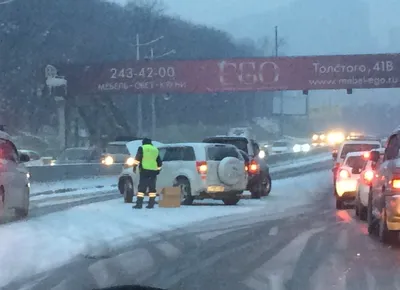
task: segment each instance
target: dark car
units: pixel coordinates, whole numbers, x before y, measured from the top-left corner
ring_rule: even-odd
[[[378,152],[373,156],[371,152],[371,160],[377,163],[376,175],[372,180],[371,186],[368,198],[367,214],[368,226],[368,232],[371,234],[377,233],[381,242],[388,243],[397,242],[399,231],[400,233],[400,128],[397,128],[388,139],[388,143],[382,161]]]
[[[230,144],[236,146],[241,152],[246,161],[247,165],[248,172],[249,178],[247,189],[251,192],[252,198],[259,198],[263,196],[268,196],[270,192],[272,187],[272,183],[267,163],[264,158],[259,158],[260,149],[258,143],[254,140],[245,137],[229,136],[218,136],[214,137],[210,137],[203,140],[203,142],[207,143],[211,143]]]

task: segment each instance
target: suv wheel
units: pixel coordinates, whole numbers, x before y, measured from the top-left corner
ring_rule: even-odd
[[[132,178],[127,177],[125,178],[124,178],[122,183],[122,187],[124,198],[124,202],[127,203],[132,203],[134,194],[133,183],[131,179]]]
[[[389,244],[390,244],[396,241],[398,237],[398,231],[391,231],[387,228],[386,215],[386,209],[383,209],[381,218],[379,222],[379,239],[382,243]]]
[[[20,219],[25,218],[28,216],[29,210],[29,204],[30,202],[29,197],[30,191],[28,186],[26,186],[26,189],[24,195],[24,202],[22,206],[22,207],[16,209],[16,217]]]
[[[355,213],[358,218],[363,221],[366,221],[367,219],[367,209],[361,202],[360,196],[358,191],[355,202]]]
[[[185,178],[179,178],[177,181],[176,186],[180,187],[181,191],[181,204],[184,205],[192,205],[194,200],[194,198],[191,194],[191,188],[189,180],[188,180]]]
[[[372,193],[370,189],[368,196],[367,216],[368,233],[371,235],[374,234],[376,229],[375,224],[375,219],[372,212]]]
[[[336,199],[336,209],[339,210],[344,209],[344,202],[341,200],[340,199]]]
[[[265,179],[263,185],[264,190],[264,194],[262,195],[267,196],[268,196],[271,191],[272,187],[272,181],[270,175],[268,174]]]

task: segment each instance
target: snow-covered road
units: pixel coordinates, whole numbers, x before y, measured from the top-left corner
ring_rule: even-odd
[[[282,215],[288,210],[298,209],[312,202],[329,183],[330,172],[326,171],[293,178],[275,181],[271,195],[263,200],[243,200],[236,206],[222,206],[222,202],[201,203],[197,206],[183,207],[174,209],[132,210],[131,205],[123,203],[122,199],[113,200],[78,206],[66,210],[44,215],[24,221],[3,225],[0,229],[0,259],[5,266],[0,273],[0,288],[13,280],[43,272],[64,264],[80,255],[92,256],[132,243],[137,239],[144,238],[148,239],[155,234],[193,224],[193,229],[210,222],[211,217],[218,224],[218,218],[245,218],[251,215],[258,216],[257,212],[268,213],[272,215]]]
[[[31,204],[30,217],[37,217],[62,210],[68,209],[80,205],[120,198],[117,188],[117,176],[112,176],[108,177],[96,177],[88,179],[70,180],[47,183],[33,183],[31,187]],[[286,177],[287,171],[306,166],[310,166],[330,160],[330,154],[324,153],[298,160],[296,163],[290,162],[283,163],[270,168],[271,174],[282,172],[277,178]],[[273,188],[275,185],[275,180],[273,180]]]

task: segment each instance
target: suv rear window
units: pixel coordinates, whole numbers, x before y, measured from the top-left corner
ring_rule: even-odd
[[[362,170],[367,162],[368,161],[361,156],[352,156],[347,158],[346,165],[350,167],[355,171],[357,171]]]
[[[220,161],[227,157],[233,157],[241,159],[238,152],[234,147],[220,146],[211,146],[207,148],[207,160],[214,161]]]
[[[355,152],[372,151],[370,150],[380,148],[380,144],[353,144],[349,143],[351,144],[345,144],[341,152],[340,158],[345,158],[345,157],[348,153]]]
[[[248,150],[248,142],[246,138],[209,138],[202,141],[205,143],[211,143],[228,144],[233,145],[239,149],[247,153],[249,153]]]
[[[183,146],[181,147],[170,147],[160,148],[159,151],[160,158],[164,161],[194,161],[196,160],[194,150],[192,147],[188,146]]]

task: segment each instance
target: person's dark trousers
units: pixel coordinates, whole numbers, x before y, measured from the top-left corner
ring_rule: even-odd
[[[143,201],[145,194],[148,189],[149,195],[149,202],[147,208],[152,209],[150,208],[154,208],[155,201],[156,195],[156,189],[157,171],[147,170],[142,170],[140,173],[137,198],[136,205],[133,207],[136,209],[141,209],[143,205]]]

